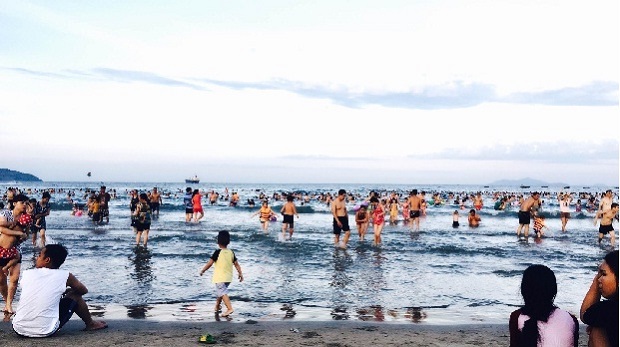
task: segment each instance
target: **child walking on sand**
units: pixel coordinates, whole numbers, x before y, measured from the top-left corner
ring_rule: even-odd
[[[228,287],[232,281],[233,277],[232,267],[234,266],[238,273],[238,278],[241,283],[243,280],[243,276],[241,268],[233,251],[227,248],[230,242],[230,235],[228,231],[223,230],[218,233],[217,241],[219,248],[213,254],[200,272],[201,277],[211,266],[215,265],[212,280],[216,287],[216,301],[215,310],[216,314],[220,312],[222,300],[228,310],[220,316],[226,317],[234,312],[228,294]]]

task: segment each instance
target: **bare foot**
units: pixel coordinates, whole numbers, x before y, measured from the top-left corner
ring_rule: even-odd
[[[2,312],[4,313],[3,321],[5,322],[9,322],[11,319],[11,317],[16,313],[11,310],[13,309],[6,309]]]
[[[87,325],[85,329],[83,330],[89,331],[93,331],[107,328],[108,326],[106,322],[102,321],[97,321],[93,320],[91,324]]]
[[[227,311],[220,316],[225,317],[226,317],[230,315],[235,311],[233,310],[229,310]]]

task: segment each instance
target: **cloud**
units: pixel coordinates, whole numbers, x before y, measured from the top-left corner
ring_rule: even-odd
[[[83,79],[102,78],[113,81],[126,83],[139,82],[176,87],[184,87],[202,91],[207,90],[202,86],[182,81],[173,78],[165,77],[149,72],[140,71],[122,70],[106,68],[95,68],[90,70],[84,71],[72,69],[63,70],[63,73],[58,73],[20,68],[2,68],[1,69],[15,72],[22,74],[33,76],[44,77],[54,79],[63,79],[76,78]]]
[[[1,69],[6,70],[28,75],[40,77],[55,78],[65,79],[69,77],[69,76],[62,74],[48,72],[32,70],[31,69],[19,68],[3,68]]]
[[[300,82],[281,80],[275,80],[267,82],[247,82],[221,81],[209,79],[199,79],[203,82],[228,88],[240,90],[247,89],[288,91],[305,97],[327,99],[344,106],[355,108],[367,105],[376,105],[393,108],[420,109],[425,110],[473,107],[488,102],[518,104],[540,104],[554,106],[610,106],[618,104],[618,90],[619,86],[617,82],[598,81],[582,86],[535,92],[514,93],[504,97],[497,96],[494,85],[482,83],[466,83],[462,81],[456,81],[439,85],[431,85],[405,92],[356,92],[344,87],[329,87],[306,85]]]
[[[570,87],[539,92],[525,93],[514,93],[498,101],[510,103],[551,105],[564,106],[612,106],[618,104],[618,94],[619,84],[616,82],[602,81],[596,81],[589,84],[578,87]]]
[[[409,158],[422,159],[472,160],[490,160],[509,161],[513,160],[526,161],[542,161],[550,163],[592,163],[604,161],[614,161],[617,163],[620,156],[619,141],[609,139],[598,143],[570,142],[542,143],[543,142],[514,145],[498,145],[481,147],[473,150],[469,149],[459,149],[455,148],[447,149],[437,153],[421,155],[410,155]]]
[[[220,81],[209,79],[200,79],[200,81],[224,87],[235,89],[281,90],[291,92],[306,97],[324,99],[328,99],[337,104],[349,107],[356,108],[366,105],[378,105],[393,108],[424,109],[444,109],[468,107],[472,107],[484,102],[496,99],[493,86],[480,83],[466,83],[458,81],[441,85],[430,86],[417,90],[406,92],[356,92],[343,87],[327,87],[308,85],[300,82],[284,80],[275,80],[267,82],[242,82]]]
[[[208,84],[236,90],[248,89],[285,91],[309,98],[325,99],[350,108],[358,108],[369,105],[376,105],[391,108],[398,108],[428,110],[466,108],[486,103],[531,104],[539,104],[553,106],[613,106],[618,104],[619,82],[607,81],[595,81],[582,86],[532,92],[520,92],[501,97],[497,95],[495,86],[483,83],[458,81],[415,88],[407,91],[360,91],[341,85],[331,85],[327,86],[306,84],[302,82],[282,79],[254,82],[217,80],[205,78],[191,78],[198,83],[193,83],[144,71],[123,70],[107,68],[95,68],[87,71],[65,70],[65,74],[20,68],[3,68],[17,73],[49,78],[89,78],[98,77],[113,81],[126,83],[139,82],[175,87],[183,87],[201,91],[208,90],[201,84]]]

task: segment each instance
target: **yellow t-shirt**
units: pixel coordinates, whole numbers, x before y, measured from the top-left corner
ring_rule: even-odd
[[[233,265],[237,260],[235,255],[233,251],[229,249],[217,249],[210,258],[215,262],[214,265],[214,271],[212,279],[212,283],[232,282],[233,276]]]

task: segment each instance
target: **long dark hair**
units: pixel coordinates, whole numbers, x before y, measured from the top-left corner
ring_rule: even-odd
[[[519,341],[519,346],[524,347],[536,347],[540,337],[537,325],[538,321],[546,322],[551,314],[556,308],[553,302],[557,293],[557,285],[556,278],[552,270],[543,265],[531,265],[524,271],[521,286],[521,292],[524,301],[524,305],[521,309],[522,313],[529,316],[529,320],[525,321]]]

